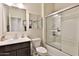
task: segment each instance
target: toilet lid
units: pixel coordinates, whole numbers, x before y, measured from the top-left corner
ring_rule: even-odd
[[[36,48],[37,52],[42,53],[47,53],[47,50],[43,47],[38,47]]]

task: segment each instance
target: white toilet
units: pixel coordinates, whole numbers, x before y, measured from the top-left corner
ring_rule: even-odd
[[[39,38],[34,38],[36,39],[32,39],[32,43],[34,44],[31,44],[35,47],[37,54],[37,55],[42,56],[48,55],[47,54],[47,49],[41,46],[40,47],[41,41],[41,39]]]

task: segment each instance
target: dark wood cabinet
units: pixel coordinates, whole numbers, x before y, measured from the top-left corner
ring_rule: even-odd
[[[27,56],[25,55],[29,56],[28,50],[29,51],[27,48],[23,48],[18,50],[17,51],[17,55],[20,56]]]
[[[7,56],[16,56],[17,54],[16,55],[16,50],[14,51],[7,52],[10,54]]]
[[[4,46],[0,46],[0,56],[30,56],[31,55],[30,42],[30,41],[26,42],[25,42],[14,44]]]

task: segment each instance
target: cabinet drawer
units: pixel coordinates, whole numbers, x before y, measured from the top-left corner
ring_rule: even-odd
[[[21,43],[10,45],[5,47],[5,50],[8,51],[20,49],[26,47],[30,47],[30,42],[23,42],[25,43]]]
[[[26,47],[26,48],[30,48],[30,42],[21,42],[23,43],[19,43],[10,45],[0,47],[0,50],[1,52],[6,51],[10,51],[20,49]]]

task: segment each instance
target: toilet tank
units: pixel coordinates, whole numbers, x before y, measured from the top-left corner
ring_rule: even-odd
[[[39,38],[34,38],[36,39],[32,39],[33,44],[35,47],[39,47],[41,42],[41,39]]]

